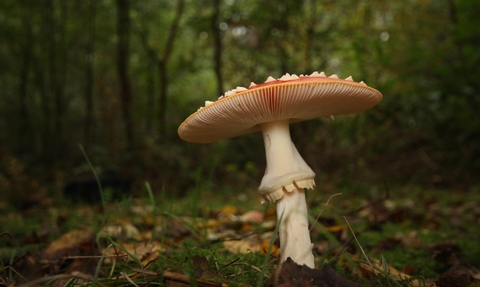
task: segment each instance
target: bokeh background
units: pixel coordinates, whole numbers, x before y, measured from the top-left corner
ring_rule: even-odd
[[[98,172],[133,180],[133,194],[141,195],[145,180],[151,183],[153,191],[183,196],[194,190],[233,192],[257,189],[265,168],[264,150],[261,135],[256,134],[205,145],[185,143],[176,135],[179,124],[208,100],[214,100],[228,89],[265,81],[268,76],[279,77],[285,73],[306,74],[316,71],[362,80],[383,93],[384,99],[378,106],[359,115],[337,116],[334,121],[322,119],[296,124],[291,127],[293,140],[299,151],[317,174],[317,189],[330,191],[347,188],[359,193],[382,192],[386,186],[419,186],[429,192],[438,189],[466,190],[480,181],[480,2],[475,0],[284,0],[116,0],[1,0],[0,8],[0,193],[12,203],[20,203],[33,196],[60,195],[66,183],[93,176],[80,149],[80,143]]]

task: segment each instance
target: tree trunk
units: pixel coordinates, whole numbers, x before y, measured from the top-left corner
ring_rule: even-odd
[[[97,0],[89,0],[89,8],[86,20],[87,20],[86,27],[87,25],[88,40],[86,50],[87,55],[86,60],[86,74],[85,97],[86,113],[84,127],[84,145],[87,146],[91,143],[92,139],[93,112],[94,106],[94,69],[95,39],[95,31],[96,9],[96,4]]]
[[[163,140],[165,136],[166,130],[166,113],[167,105],[168,83],[168,79],[167,75],[166,62],[162,59],[158,59],[157,62],[158,73],[160,85],[160,89],[159,110],[159,129],[160,139]]]
[[[65,43],[66,23],[67,15],[66,2],[60,0],[59,15],[57,19],[56,14],[56,6],[53,0],[46,1],[46,16],[48,48],[49,86],[49,92],[53,95],[53,121],[55,134],[54,138],[50,139],[49,147],[56,152],[52,152],[52,160],[54,161],[62,157],[65,150],[64,145],[65,99],[64,100],[67,59]]]
[[[221,0],[215,0],[213,6],[214,4],[214,12],[212,16],[211,23],[212,32],[214,41],[214,56],[213,54],[214,70],[217,81],[217,93],[220,97],[224,92],[222,70],[222,36],[221,32],[219,28],[220,12],[220,8]]]
[[[144,49],[149,60],[147,68],[148,69],[147,84],[146,119],[146,130],[149,135],[153,129],[153,121],[154,117],[155,105],[155,74],[156,64],[158,60],[157,54],[154,48],[149,44],[148,39],[147,31],[142,28],[138,28],[134,30],[138,35],[141,43]]]
[[[315,0],[310,0],[309,5],[309,12],[310,12],[308,16],[309,18],[307,22],[306,34],[305,56],[304,60],[305,64],[304,69],[305,74],[309,74],[313,72],[314,69],[312,63],[312,54],[313,44],[315,40],[315,34],[314,30],[316,25],[317,9],[317,5]]]
[[[277,48],[279,55],[278,63],[281,75],[291,72],[289,62],[290,57],[286,47],[285,48],[286,44],[283,38],[284,37],[280,38],[276,37],[275,44]],[[287,1],[282,3],[278,3],[278,13],[279,18],[277,18],[276,24],[277,28],[285,35],[289,34],[290,24],[288,18],[290,12],[289,7],[289,2]]]
[[[151,134],[151,133],[153,129],[153,123],[155,107],[155,66],[154,62],[150,61],[149,62],[147,68],[148,69],[147,84],[147,93],[146,120],[146,130],[147,134]]]
[[[148,32],[141,28],[137,30],[141,43],[152,63],[155,63],[158,72],[159,86],[160,84],[159,92],[160,98],[158,110],[159,130],[161,140],[165,137],[166,123],[167,98],[168,94],[168,74],[167,70],[168,64],[173,47],[180,20],[184,9],[184,0],[178,0],[177,5],[176,14],[169,31],[169,33],[163,54],[158,53],[154,47],[148,42]],[[149,73],[148,84],[149,98],[147,101],[148,106],[147,109],[148,118],[147,127],[147,131],[150,131],[153,125],[151,121],[151,114],[153,114],[154,100],[154,91],[155,87],[153,79],[149,77],[153,76],[153,66],[150,62],[148,68],[151,72]]]
[[[450,24],[452,27],[451,31],[455,31],[457,28],[459,21],[458,23],[457,7],[454,0],[447,0],[448,12],[449,16]],[[456,51],[456,55],[460,63],[464,60],[463,48],[461,42],[459,41],[458,34],[453,35]]]
[[[19,138],[19,147],[22,149],[28,146],[29,142],[30,126],[30,119],[27,107],[28,83],[28,76],[30,69],[31,55],[27,46],[22,54],[23,54],[21,68],[20,72],[19,91],[20,108],[19,112],[19,116],[20,126],[18,131],[19,133],[18,140]]]
[[[32,60],[33,64],[35,85],[37,87],[40,100],[40,111],[38,119],[38,126],[41,139],[37,151],[40,155],[42,161],[46,164],[52,163],[55,151],[58,143],[57,139],[58,135],[55,131],[55,127],[58,127],[56,120],[56,113],[52,103],[56,103],[53,93],[53,87],[56,86],[56,66],[55,61],[56,41],[53,15],[54,15],[53,1],[49,0],[39,2],[35,2],[36,6],[32,7],[40,12],[40,23],[38,23],[39,31],[33,34],[34,47],[30,47],[33,54]],[[36,19],[32,17],[29,19]]]
[[[183,13],[184,7],[184,0],[178,0],[177,5],[176,14],[171,26],[165,47],[163,55],[160,59],[158,59],[157,65],[159,73],[160,87],[159,119],[160,125],[159,129],[161,138],[165,138],[166,122],[167,99],[168,89],[168,82],[167,67],[173,47],[174,42],[178,28],[181,17]]]
[[[117,48],[117,59],[118,73],[120,84],[120,94],[121,104],[124,121],[125,135],[127,143],[127,147],[130,151],[133,147],[133,121],[131,113],[132,97],[131,86],[129,76],[129,31],[130,27],[129,8],[128,0],[117,0],[117,33],[118,37]]]
[[[19,92],[20,107],[19,112],[19,126],[17,140],[18,138],[18,147],[20,151],[28,150],[33,140],[32,136],[31,121],[30,115],[28,111],[28,93],[29,76],[32,66],[32,54],[33,36],[32,25],[30,22],[29,15],[24,15],[22,18],[23,27],[26,33],[26,40],[22,47],[22,62],[20,71]]]

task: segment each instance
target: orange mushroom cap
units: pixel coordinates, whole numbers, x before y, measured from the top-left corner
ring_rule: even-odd
[[[339,114],[349,114],[361,112],[374,106],[382,100],[382,94],[374,88],[369,87],[362,82],[354,82],[350,77],[346,79],[340,79],[333,75],[328,78],[316,72],[309,76],[286,75],[276,80],[270,77],[266,82],[258,85],[253,84],[248,88],[238,88],[227,93],[214,102],[208,102],[206,106],[200,109],[185,120],[178,129],[179,136],[186,141],[200,143],[207,143],[260,131],[260,124],[275,121],[288,119],[292,123]]]

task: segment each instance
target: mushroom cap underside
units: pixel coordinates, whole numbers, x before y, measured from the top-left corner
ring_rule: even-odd
[[[358,113],[370,108],[379,103],[382,99],[381,93],[375,89],[354,81],[319,77],[301,77],[300,79],[286,82],[276,81],[258,85],[230,96],[222,98],[200,109],[185,120],[178,129],[179,136],[186,141],[198,143],[208,143],[260,131],[260,124],[273,121],[289,119],[291,123],[299,122],[332,115]]]

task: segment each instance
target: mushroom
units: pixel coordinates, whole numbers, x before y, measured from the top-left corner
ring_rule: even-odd
[[[308,76],[287,74],[278,79],[270,77],[262,84],[251,83],[249,88],[239,87],[226,93],[214,102],[206,102],[206,106],[200,109],[185,120],[178,129],[179,136],[186,141],[200,143],[208,143],[223,139],[231,138],[259,131],[263,133],[267,165],[259,190],[264,200],[276,203],[279,226],[279,234],[281,255],[280,264],[289,257],[298,264],[314,268],[314,259],[308,225],[308,215],[304,189],[312,189],[315,185],[314,179],[315,174],[298,152],[290,137],[289,124],[322,117],[331,117],[338,114],[349,114],[361,112],[374,106],[382,100],[381,93],[362,82],[354,82],[352,78],[340,79],[334,74],[327,78],[324,73],[315,72]]]

